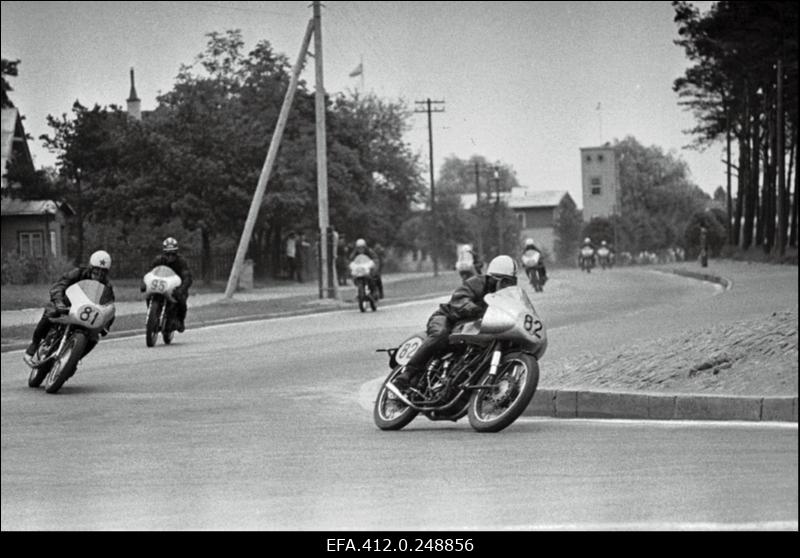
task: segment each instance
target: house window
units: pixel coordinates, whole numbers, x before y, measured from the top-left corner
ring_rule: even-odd
[[[604,160],[604,156],[601,154],[598,155],[598,160],[599,162],[603,162]]]
[[[599,187],[592,187],[591,192],[592,195],[601,195],[601,187],[597,186]]]
[[[601,177],[591,177],[590,180],[590,184],[593,186],[597,186],[601,185]]]
[[[19,232],[19,252],[20,256],[24,256],[40,258],[44,255],[43,248],[43,236],[41,232]]]
[[[586,156],[586,161],[589,162],[591,162],[591,156],[589,155]]]

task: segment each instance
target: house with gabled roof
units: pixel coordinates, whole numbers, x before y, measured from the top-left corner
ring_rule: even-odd
[[[2,186],[0,190],[0,244],[3,255],[10,252],[23,256],[44,259],[67,256],[67,219],[75,213],[68,204],[51,200],[25,200],[10,196],[12,190],[22,188],[21,184],[9,182],[7,175],[7,164],[12,161],[27,166],[33,171],[34,165],[19,111],[16,107],[4,107],[2,111],[2,132],[0,148],[0,154],[2,166]]]
[[[525,187],[512,188],[510,192],[500,192],[500,201],[504,202],[514,213],[518,221],[520,230],[519,248],[520,250],[526,238],[533,238],[537,245],[544,250],[552,257],[554,256],[555,234],[554,227],[557,219],[559,206],[563,202],[571,205],[573,209],[577,207],[567,190],[535,190]],[[476,206],[476,194],[461,194],[462,207],[469,208]],[[496,199],[496,193],[491,193],[488,203],[493,203]],[[481,203],[487,203],[483,197]]]

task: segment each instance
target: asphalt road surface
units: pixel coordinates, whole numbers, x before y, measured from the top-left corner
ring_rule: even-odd
[[[372,422],[372,400],[388,368],[386,354],[374,350],[392,346],[422,327],[439,300],[383,307],[363,314],[357,310],[186,330],[171,346],[146,348],[144,338],[104,339],[57,395],[26,387],[27,373],[19,351],[2,353],[2,531],[21,530],[352,530],[719,529],[798,530],[798,453],[797,424],[654,422],[524,418],[498,434],[478,434],[466,422],[432,422],[421,416],[400,432],[380,432]],[[542,384],[546,384],[548,360],[562,358],[579,345],[633,342],[658,330],[658,316],[681,311],[691,323],[706,319],[696,311],[721,296],[720,289],[703,282],[636,269],[616,269],[603,275],[566,272],[532,297],[549,330],[550,345],[542,363]]]

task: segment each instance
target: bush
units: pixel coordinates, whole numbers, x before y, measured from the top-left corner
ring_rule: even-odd
[[[23,255],[19,255],[15,252],[5,252],[2,257],[2,284],[12,284],[21,285],[53,282],[64,273],[75,266],[65,257],[50,258],[46,260]]]

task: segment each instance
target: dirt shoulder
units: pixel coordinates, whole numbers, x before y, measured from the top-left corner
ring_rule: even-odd
[[[693,263],[660,267],[663,272],[676,273],[697,279],[719,280],[721,292],[692,308],[668,308],[626,316],[624,327],[632,329],[647,328],[653,335],[636,343],[609,343],[604,349],[581,352],[545,365],[541,387],[635,392],[694,393],[723,395],[798,396],[798,305],[797,267],[739,262],[712,262],[707,269]]]

